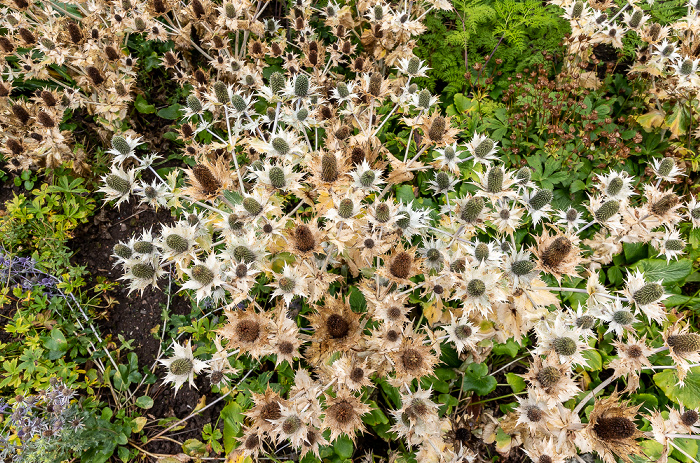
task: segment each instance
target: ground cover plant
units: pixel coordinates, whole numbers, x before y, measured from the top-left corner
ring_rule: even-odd
[[[0,222],[3,328],[0,388],[4,392],[0,454],[6,461],[361,461],[444,462],[523,461],[697,461],[700,400],[700,340],[696,313],[700,306],[700,205],[697,199],[699,4],[595,1],[335,3],[242,1],[33,3],[13,0],[2,9],[0,104],[7,201]],[[445,71],[440,34],[458,50],[461,77]],[[432,25],[440,17],[459,19],[444,29]]]

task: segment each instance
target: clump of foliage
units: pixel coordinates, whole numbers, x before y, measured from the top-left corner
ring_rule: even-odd
[[[481,461],[522,451],[536,462],[560,461],[593,451],[607,463],[633,456],[663,459],[696,455],[700,338],[688,309],[700,306],[700,298],[690,289],[700,278],[693,265],[700,255],[700,203],[683,182],[689,172],[677,152],[661,153],[662,134],[642,152],[636,131],[620,119],[628,101],[603,99],[612,87],[634,94],[621,77],[601,79],[594,52],[600,44],[621,48],[619,18],[647,44],[657,45],[663,32],[643,28],[644,12],[611,10],[610,2],[558,2],[565,10],[532,2],[463,3],[455,11],[464,26],[459,44],[469,53],[473,40],[479,56],[463,87],[446,114],[422,79],[440,79],[414,51],[430,10],[453,11],[450,2],[438,0],[400,4],[330,3],[319,8],[303,1],[293,3],[283,18],[264,16],[266,4],[203,1],[97,4],[57,13],[17,0],[14,17],[67,14],[65,43],[73,56],[95,58],[74,71],[86,105],[96,111],[114,83],[140,114],[158,113],[174,122],[167,138],[181,146],[187,166],[158,171],[159,148],[120,120],[128,105],[119,103],[103,125],[114,129],[110,144],[111,168],[102,178],[103,199],[117,208],[127,202],[171,210],[175,223],[135,232],[113,250],[131,294],[174,282],[192,297],[202,316],[164,323],[157,363],[163,384],[173,384],[175,391],[208,383],[220,397],[183,418],[163,421],[136,415],[154,402],[141,388],[156,380],[130,354],[127,364],[102,364],[100,373],[115,402],[95,422],[118,436],[109,449],[91,451],[102,460],[116,450],[125,462],[139,453],[179,460],[192,458],[342,460],[363,456],[370,460],[438,462]],[[156,56],[180,89],[156,102],[129,86],[137,63],[122,63],[126,37]],[[673,45],[655,65],[673,104],[685,104],[691,120],[696,109],[690,92],[698,88],[697,66],[687,46],[679,54]],[[530,35],[545,40],[545,28],[559,32],[560,15],[571,23],[560,74],[528,61],[514,83],[497,65],[512,73]],[[202,427],[202,438],[181,442],[184,455],[152,455],[143,449],[198,413],[226,399],[219,419]],[[649,174],[610,165],[621,153],[647,155]],[[26,19],[26,28],[14,40],[52,50]],[[486,97],[495,89],[503,92],[503,106]],[[582,171],[572,180],[559,171],[565,169]],[[654,84],[642,74],[639,89]],[[128,440],[151,424],[147,435]],[[478,20],[475,8],[494,22]],[[693,134],[688,125],[675,136]],[[6,108],[21,104],[8,97]],[[698,9],[690,4],[687,21]]]

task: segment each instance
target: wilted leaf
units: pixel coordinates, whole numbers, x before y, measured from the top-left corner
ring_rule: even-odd
[[[654,110],[649,112],[642,115],[636,117],[637,123],[641,126],[649,133],[653,128],[658,128],[663,124],[665,116],[664,112],[658,110]]]

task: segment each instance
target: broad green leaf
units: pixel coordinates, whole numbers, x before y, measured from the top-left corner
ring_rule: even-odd
[[[640,270],[644,273],[645,281],[657,281],[662,280],[663,284],[668,285],[681,282],[692,273],[692,260],[684,259],[667,263],[667,261],[662,259],[645,259],[636,263],[632,268]]]
[[[140,93],[136,98],[135,103],[135,107],[139,113],[146,114],[150,114],[156,112],[155,106],[148,103]]]
[[[410,185],[402,185],[396,189],[396,198],[402,202],[407,204],[416,199],[413,189]]]
[[[584,358],[586,358],[589,369],[594,371],[598,371],[602,370],[603,364],[602,358],[598,351],[594,349],[589,349],[582,352]]]
[[[501,355],[507,355],[511,357],[515,357],[519,350],[520,346],[511,338],[504,344],[494,344],[493,349],[493,353]]]
[[[697,409],[700,405],[700,367],[696,367],[691,369],[685,379],[683,388],[678,383],[678,376],[675,369],[666,369],[658,373],[654,374],[653,379],[657,386],[662,389],[666,396],[674,402],[682,405],[689,409]]]
[[[240,405],[235,402],[231,402],[222,410],[221,415],[224,421],[223,438],[224,448],[227,454],[236,446],[236,438],[240,432],[241,424],[244,420]]]
[[[152,398],[144,395],[138,398],[137,398],[135,402],[138,407],[146,409],[150,409],[153,406],[154,402]]]
[[[698,441],[694,439],[674,439],[673,442],[677,446],[690,456],[691,458],[686,457],[684,454],[674,448],[671,454],[674,458],[680,461],[688,463],[692,463],[697,455],[698,451]]]
[[[353,454],[354,449],[353,444],[349,437],[342,435],[336,439],[334,446],[334,453],[342,458],[351,458]]]
[[[513,390],[513,392],[517,393],[522,391],[526,389],[526,384],[524,380],[520,375],[513,373],[506,373],[506,382],[510,385]]]
[[[462,387],[463,391],[474,391],[480,396],[484,396],[495,390],[497,383],[496,379],[492,376],[488,375],[488,367],[484,364],[471,363],[465,372]]]
[[[158,110],[157,115],[162,118],[172,120],[178,119],[180,114],[180,110],[182,106],[176,103],[165,108]]]

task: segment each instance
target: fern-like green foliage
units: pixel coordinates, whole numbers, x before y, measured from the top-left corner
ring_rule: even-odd
[[[567,21],[561,18],[561,9],[554,5],[546,5],[540,0],[454,0],[454,11],[434,13],[428,16],[426,22],[427,32],[421,36],[416,52],[433,70],[430,77],[423,83],[435,93],[443,94],[443,103],[449,104],[455,93],[469,93],[471,84],[466,79],[465,52],[471,71],[476,63],[485,63],[495,48],[495,53],[483,72],[483,76],[490,76],[494,78],[492,96],[497,97],[507,85],[506,76],[513,76],[525,68],[544,61],[546,53],[556,54],[563,37],[570,29]],[[502,64],[496,66],[496,59],[503,60]],[[502,71],[502,76],[497,75],[497,71]]]

